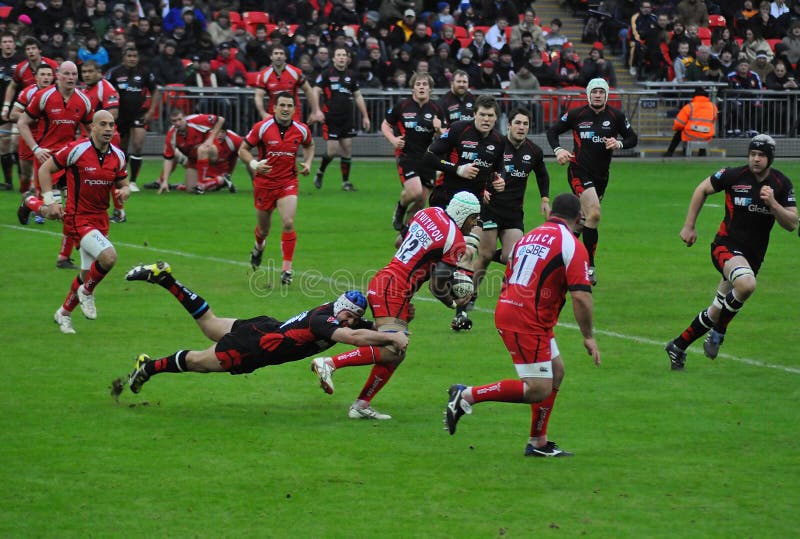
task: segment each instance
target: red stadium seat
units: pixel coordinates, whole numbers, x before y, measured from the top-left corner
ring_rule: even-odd
[[[455,25],[457,26],[454,26],[454,37],[460,40],[465,39],[469,36],[468,35],[466,28],[459,26]],[[464,42],[462,42],[462,45],[464,45]]]
[[[541,95],[541,99],[543,122],[545,126],[549,126],[557,120],[558,116],[558,98],[554,96]],[[546,91],[552,92],[558,88],[542,86],[539,90]]]
[[[768,39],[766,40],[770,46],[771,49],[774,53],[775,49],[775,46],[783,41],[781,40],[783,39]]]
[[[180,89],[186,86],[183,84],[167,84],[164,89],[162,98],[164,105],[164,110],[180,109],[186,114],[192,114],[192,106],[190,100],[186,98],[186,93]]]
[[[711,32],[710,28],[706,27],[698,27],[698,37],[700,38],[702,45],[706,45],[706,46],[710,45],[711,41]]]
[[[722,27],[726,26],[726,18],[722,15],[709,15],[709,27],[713,28],[718,27]]]
[[[471,38],[476,30],[481,30],[484,34],[485,35],[488,31],[490,27],[491,26],[475,26],[471,29],[470,34],[470,38]]]
[[[245,24],[249,25],[264,24],[268,24],[270,20],[269,14],[265,12],[253,11],[243,12],[242,20]]]
[[[12,6],[0,6],[0,18],[4,19],[8,18],[9,15],[13,8]]]
[[[256,82],[259,74],[259,72],[247,72],[246,75],[246,85],[250,87],[252,87],[256,86]]]

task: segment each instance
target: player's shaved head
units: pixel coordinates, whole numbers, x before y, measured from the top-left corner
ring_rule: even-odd
[[[93,117],[92,124],[94,125],[98,125],[103,121],[107,122],[109,121],[113,122],[114,118],[112,114],[108,111],[104,110],[100,110],[95,113]]]
[[[59,68],[59,72],[73,72],[77,75],[77,66],[74,62],[70,61],[65,61],[60,64]]]

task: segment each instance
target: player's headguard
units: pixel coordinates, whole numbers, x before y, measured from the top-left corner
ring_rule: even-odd
[[[761,151],[768,157],[768,166],[771,166],[774,160],[776,144],[773,138],[766,134],[759,134],[751,139],[748,150],[756,150]]]
[[[590,98],[592,90],[599,88],[604,90],[605,94],[605,99],[603,103],[604,105],[607,101],[609,92],[609,86],[606,80],[602,78],[595,78],[590,80],[586,87],[586,92],[587,100],[591,106],[591,100]]]
[[[447,206],[445,211],[456,223],[460,228],[471,215],[480,214],[480,203],[475,195],[467,191],[462,191],[455,194]]]
[[[367,300],[361,292],[357,290],[349,290],[338,297],[334,304],[334,316],[336,316],[343,310],[347,310],[360,317],[364,315],[367,304]]]

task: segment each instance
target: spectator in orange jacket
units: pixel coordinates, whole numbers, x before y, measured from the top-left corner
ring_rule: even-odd
[[[673,153],[681,141],[685,143],[692,141],[709,141],[715,136],[715,128],[718,115],[718,110],[716,106],[709,98],[707,91],[702,86],[695,89],[693,100],[679,111],[673,125],[674,135],[668,149],[664,154],[664,157],[672,157]],[[706,156],[705,149],[699,149],[699,155]]]

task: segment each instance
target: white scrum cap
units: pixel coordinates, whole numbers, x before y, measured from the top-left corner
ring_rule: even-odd
[[[448,204],[445,211],[456,223],[461,228],[464,223],[471,215],[480,214],[480,203],[475,195],[467,191],[461,191],[456,193]]]
[[[605,90],[606,97],[603,104],[607,101],[609,92],[609,86],[606,80],[602,78],[595,78],[590,80],[586,87],[586,95],[590,105],[591,105],[591,101],[590,97],[592,90],[599,88]]]

